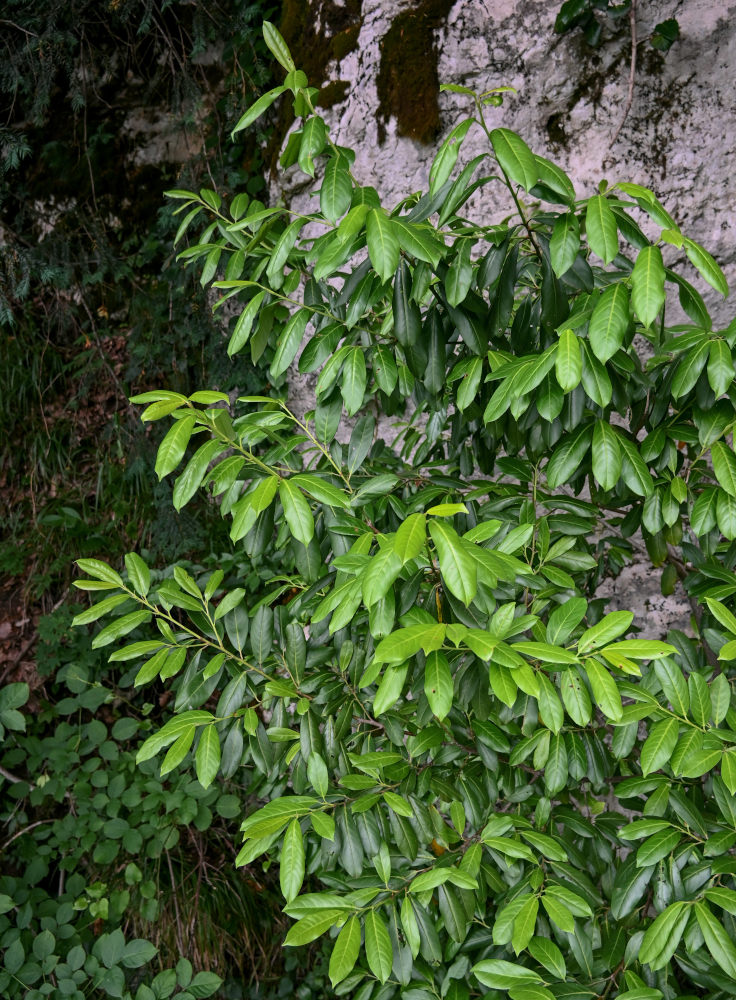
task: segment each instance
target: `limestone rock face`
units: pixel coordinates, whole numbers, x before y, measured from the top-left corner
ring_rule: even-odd
[[[647,0],[636,5],[638,56],[632,106],[614,146],[609,145],[623,115],[628,89],[631,42],[627,21],[595,51],[585,44],[580,31],[556,36],[553,25],[561,0],[362,0],[357,46],[340,60],[327,63],[328,78],[346,82],[343,100],[322,111],[337,141],[357,150],[354,173],[362,183],[375,186],[388,205],[426,185],[429,167],[442,138],[467,108],[467,99],[451,93],[427,94],[428,78],[481,90],[503,84],[514,86],[519,94],[507,96],[502,107],[488,110],[489,126],[503,125],[518,131],[533,150],[559,163],[568,172],[581,196],[592,193],[600,179],[635,181],[653,189],[689,235],[703,243],[721,263],[732,286],[736,281],[736,173],[732,166],[736,124],[736,4],[715,0]],[[665,55],[654,50],[648,42],[654,25],[672,16],[678,19],[681,37]],[[273,193],[308,204],[302,175],[293,174]],[[506,212],[506,197],[493,205],[493,190],[488,188],[477,210],[491,221]],[[718,321],[727,322],[732,316],[719,295],[697,281]],[[434,118],[438,106],[436,137],[425,143],[411,136],[422,133],[421,118]],[[467,137],[462,154],[468,158],[485,148],[480,131]],[[309,0],[318,19],[326,0]],[[416,70],[423,63],[429,73]]]
[[[569,174],[581,197],[592,194],[601,179],[634,181],[652,188],[686,233],[705,245],[721,264],[732,287],[736,286],[736,174],[732,162],[736,130],[736,3],[712,0],[639,0],[636,12],[637,62],[632,105],[615,142],[611,142],[622,120],[629,87],[631,39],[627,21],[595,50],[586,45],[579,31],[556,36],[554,23],[560,0],[362,0],[357,46],[340,60],[327,63],[328,79],[343,80],[344,99],[322,111],[336,141],[357,151],[353,172],[362,184],[374,186],[389,207],[414,190],[426,189],[430,164],[443,137],[468,109],[467,99],[451,93],[428,93],[428,81],[462,84],[479,91],[508,84],[519,91],[488,112],[488,124],[517,130],[533,150],[559,163]],[[659,592],[659,571],[652,568],[644,552],[619,577],[600,588],[613,608],[631,608],[645,636],[662,636],[670,626],[688,629],[691,608],[681,588],[665,599]],[[504,191],[487,187],[481,203],[470,204],[468,213],[491,224],[511,210]],[[292,171],[280,177],[272,194],[305,209],[312,204],[303,176]],[[729,322],[735,310],[686,266],[686,276],[702,291],[717,325]],[[653,50],[648,40],[656,23],[675,17],[682,35],[666,55]],[[460,162],[486,149],[479,129],[466,138]],[[313,384],[294,373],[292,391],[312,399]],[[424,45],[425,70],[417,72],[416,38]],[[434,136],[421,129],[422,121],[435,122]],[[317,15],[328,0],[309,0]],[[669,262],[677,261],[677,252],[669,248]]]

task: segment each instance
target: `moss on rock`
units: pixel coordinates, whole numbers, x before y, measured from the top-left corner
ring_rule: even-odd
[[[396,119],[398,134],[429,145],[436,136],[440,123],[438,98],[439,86],[437,67],[438,54],[435,33],[445,20],[456,0],[419,0],[414,6],[398,15],[381,42],[381,58],[377,82],[379,103],[378,122],[378,137],[381,144],[385,139],[385,124],[391,116]]]

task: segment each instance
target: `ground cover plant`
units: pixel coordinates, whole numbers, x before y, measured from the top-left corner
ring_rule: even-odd
[[[280,166],[318,179],[319,208],[301,213],[238,195],[227,204],[213,190],[169,192],[182,208],[181,240],[203,221],[205,227],[180,254],[222,298],[240,300],[227,350],[269,370],[270,393],[238,399],[206,387],[190,395],[154,390],[137,397],[144,421],[169,421],[155,464],[159,480],[174,474],[173,505],[182,510],[200,488],[212,493],[252,569],[249,580],[229,581],[218,568],[157,578],[139,554],[128,553],[124,577],[100,560],[81,559],[79,587],[97,599],[76,621],[107,621],[92,643],[154,693],[171,692],[169,720],[150,726],[138,762],[160,761],[161,774],[193,768],[202,786],[243,769],[259,802],[243,820],[237,866],[276,863],[290,926],[286,947],[326,940],[332,990],[362,1000],[621,998],[640,1000],[732,996],[736,982],[736,711],[732,705],[736,531],[736,460],[730,440],[736,418],[733,357],[736,323],[716,330],[695,281],[728,292],[720,267],[646,187],[619,180],[581,198],[562,168],[533,153],[518,134],[487,122],[508,87],[480,93],[450,85],[471,109],[444,141],[430,170],[429,189],[388,208],[352,175],[353,152],[336,144],[313,105],[315,95],[271,24],[263,33],[286,78],[242,115],[237,134],[280,99],[293,100],[298,124],[285,145]],[[641,639],[631,611],[607,612],[596,586],[630,559],[639,532],[666,590],[681,581],[693,601],[693,634]],[[304,414],[289,403],[286,378],[292,364],[315,379],[314,407]],[[462,142],[472,127],[486,133],[488,151],[459,165]]]

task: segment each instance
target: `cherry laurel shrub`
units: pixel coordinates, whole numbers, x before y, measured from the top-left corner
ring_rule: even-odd
[[[303,214],[238,196],[226,207],[215,192],[172,191],[184,214],[179,237],[202,215],[207,227],[179,257],[202,266],[201,282],[243,302],[227,348],[267,370],[267,394],[240,398],[236,416],[223,392],[145,392],[142,420],[171,419],[155,465],[161,479],[185,463],[172,489],[177,510],[208,486],[263,583],[248,591],[218,571],[195,578],[181,569],[154,587],[142,558],[129,554],[125,579],[102,562],[80,559],[82,589],[106,594],[78,620],[112,619],[93,641],[101,648],[137,631],[110,659],[141,660],[136,684],[166,683],[175,693],[173,714],[139,749],[140,762],[162,754],[161,773],[192,764],[202,784],[249,769],[262,804],[244,818],[238,865],[276,861],[291,926],[284,944],[298,946],[325,936],[334,993],[366,1000],[495,997],[516,1000],[732,997],[736,991],[736,716],[732,691],[736,653],[736,457],[729,441],[736,419],[733,354],[736,323],[718,331],[690,277],[728,293],[722,271],[646,188],[633,183],[604,184],[581,200],[563,169],[531,151],[517,133],[485,123],[505,88],[479,94],[450,85],[474,110],[450,132],[431,165],[428,193],[411,195],[390,210],[351,174],[354,152],[335,144],[313,105],[315,94],[271,24],[265,40],[286,74],[284,83],[257,100],[235,128],[244,129],[282,95],[291,94],[299,124],[286,143],[280,166],[319,179],[319,209]],[[692,633],[671,632],[666,641],[640,639],[630,611],[607,612],[595,589],[605,576],[618,572],[642,539],[667,591],[682,579],[694,606]],[[314,408],[304,415],[288,404],[285,376],[298,357],[298,370],[316,377]],[[484,191],[509,215],[500,223],[475,222],[461,213],[469,198]],[[460,147],[471,128],[485,133],[487,150],[459,168]],[[666,324],[673,292],[687,321]],[[394,415],[394,431],[380,432],[377,418]]]

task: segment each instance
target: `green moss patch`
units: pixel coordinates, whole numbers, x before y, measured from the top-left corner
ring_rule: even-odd
[[[421,0],[410,9],[397,16],[381,43],[381,60],[377,83],[379,103],[379,142],[385,142],[385,124],[391,116],[396,119],[399,135],[406,136],[425,144],[431,143],[436,136],[440,123],[438,98],[439,86],[437,67],[438,55],[435,32],[443,24],[456,0]]]

